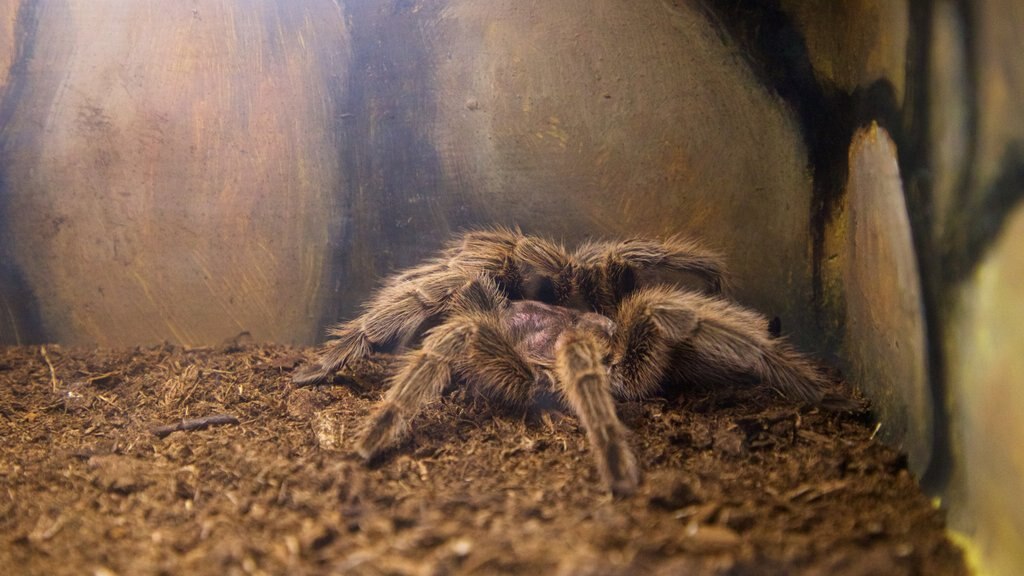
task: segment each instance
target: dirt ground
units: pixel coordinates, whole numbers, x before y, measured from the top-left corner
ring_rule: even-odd
[[[279,346],[229,345],[221,348],[189,350],[170,346],[116,351],[0,347],[0,572],[14,574],[494,574],[908,574],[966,574],[959,551],[945,538],[943,517],[918,489],[902,455],[873,441],[871,419],[864,414],[832,414],[786,404],[756,390],[705,391],[674,398],[619,405],[646,473],[638,494],[615,501],[602,488],[577,419],[559,414],[503,415],[478,397],[457,391],[419,417],[410,440],[376,466],[367,468],[350,453],[355,432],[381,392],[380,377],[389,360],[381,357],[347,380],[317,388],[295,388],[288,376],[313,351]],[[221,423],[200,429],[169,431],[182,422],[216,416]]]

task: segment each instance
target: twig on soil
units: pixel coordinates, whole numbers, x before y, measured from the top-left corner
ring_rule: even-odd
[[[113,407],[119,409],[121,408],[117,405],[115,401],[111,400],[104,396],[100,394],[97,394],[96,397]],[[116,399],[116,394],[115,397]]]
[[[48,518],[44,516],[39,518],[34,529],[28,536],[29,542],[40,543],[45,542],[53,538],[63,527],[67,520],[65,516],[61,514],[46,526]]]
[[[52,391],[56,392],[59,386],[55,373],[55,370],[53,365],[48,356],[48,354],[45,346],[41,346],[40,350],[41,354],[47,365],[49,369],[51,380]]]
[[[115,371],[96,375],[92,375],[86,379],[86,383],[91,385],[97,383],[103,383],[109,380],[113,377],[119,375],[119,373]]]
[[[216,425],[239,424],[238,419],[233,416],[224,414],[191,419],[184,419],[176,423],[154,427],[150,431],[155,435],[162,438],[176,431],[188,431],[201,430]]]

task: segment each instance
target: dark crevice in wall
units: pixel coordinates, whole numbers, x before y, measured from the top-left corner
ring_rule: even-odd
[[[326,75],[327,89],[332,107],[331,112],[332,123],[329,129],[330,141],[338,157],[339,175],[334,188],[328,192],[332,195],[331,204],[327,208],[335,219],[328,223],[327,235],[325,280],[327,287],[321,297],[319,318],[314,319],[316,323],[313,341],[319,343],[327,333],[327,329],[343,319],[341,314],[350,312],[351,306],[339,300],[345,280],[349,275],[347,264],[347,255],[354,233],[352,229],[353,217],[352,171],[353,167],[352,153],[347,150],[355,145],[350,142],[346,145],[347,139],[353,136],[350,126],[354,113],[346,111],[351,104],[348,98],[350,78],[336,71],[331,71]],[[339,20],[351,24],[345,10],[344,0],[332,0],[339,15]],[[353,73],[355,62],[350,62],[349,74]]]
[[[1006,220],[1024,200],[1024,142],[1018,141],[1011,142],[1004,151],[998,174],[993,182],[982,189],[977,175],[979,106],[977,93],[980,81],[978,77],[982,64],[979,59],[975,34],[975,3],[965,0],[959,0],[955,4],[964,35],[963,48],[967,67],[963,91],[968,111],[968,139],[962,174],[956,188],[955,209],[951,210],[943,227],[945,234],[941,241],[940,252],[943,263],[941,281],[943,286],[954,287],[970,277],[999,237]]]
[[[891,82],[882,79],[865,88],[859,88],[851,93],[818,79],[814,72],[804,37],[777,0],[705,0],[703,6],[710,19],[729,41],[738,45],[742,56],[763,85],[780,96],[795,113],[807,148],[808,163],[813,173],[813,193],[810,218],[813,299],[819,326],[827,339],[826,348],[834,353],[838,346],[843,318],[827,318],[844,312],[828,309],[824,292],[825,237],[827,228],[844,194],[849,170],[848,153],[851,140],[857,129],[875,122],[887,130],[898,143],[902,134],[901,114]]]
[[[13,264],[14,259],[10,251],[14,243],[7,226],[9,219],[8,206],[10,190],[7,169],[9,165],[8,152],[13,143],[9,142],[9,127],[25,91],[28,80],[28,68],[36,43],[39,15],[39,1],[25,0],[19,4],[14,27],[14,54],[5,85],[0,92],[0,344],[22,344],[48,342],[43,325],[37,299],[25,281],[22,272]]]
[[[916,245],[922,275],[929,332],[930,371],[933,394],[937,401],[932,465],[923,474],[921,484],[930,492],[946,492],[957,464],[953,442],[947,366],[943,348],[948,337],[947,330],[960,285],[971,277],[1001,234],[1007,219],[1024,201],[1024,143],[1014,141],[1005,149],[997,178],[983,190],[977,176],[979,128],[978,75],[982,64],[979,60],[973,4],[968,0],[954,2],[960,26],[965,66],[962,93],[967,114],[966,147],[952,205],[943,226],[943,237],[935,239],[936,222],[931,176],[932,171],[930,142],[934,139],[928,120],[932,104],[927,88],[933,20],[932,1],[921,0],[911,3],[912,41],[909,54],[908,100],[912,113],[908,114],[909,132],[913,137],[901,148],[901,168],[907,176]]]
[[[0,345],[23,345],[50,342],[45,336],[35,296],[28,287],[18,269],[8,264],[6,260],[0,264]]]
[[[945,401],[947,393],[947,372],[944,358],[945,324],[941,303],[941,284],[936,281],[943,266],[933,243],[935,220],[930,163],[929,121],[932,103],[929,93],[929,74],[932,67],[931,50],[934,34],[934,9],[930,0],[909,2],[910,27],[907,47],[906,100],[904,119],[904,137],[897,139],[900,169],[904,184],[912,234],[920,277],[927,335],[928,373],[933,402],[932,457],[921,477],[921,485],[931,493],[940,492],[946,487],[952,466],[952,456],[949,432],[949,414]]]
[[[322,324],[330,324],[352,315],[358,308],[362,296],[372,291],[381,276],[417,262],[435,250],[451,230],[445,215],[454,214],[458,223],[472,220],[467,207],[453,191],[445,188],[440,157],[432,141],[437,105],[434,63],[429,38],[440,18],[441,4],[418,3],[407,0],[391,0],[383,2],[341,1],[351,39],[352,57],[348,81],[343,89],[335,132],[338,136],[343,190],[339,190],[340,234],[334,246],[329,299]]]
[[[965,203],[968,208],[947,229],[951,231],[943,241],[943,261],[947,263],[943,270],[943,285],[954,286],[971,277],[1001,234],[1007,219],[1024,201],[1024,142],[1014,141],[1008,145],[1002,158],[998,175],[990,186]]]
[[[8,127],[24,91],[28,78],[28,66],[34,51],[38,27],[39,11],[38,0],[24,0],[19,5],[15,21],[14,32],[14,55],[8,74],[8,81],[0,91],[0,137],[5,149],[7,145],[6,139]]]
[[[977,56],[974,20],[972,15],[971,0],[951,0],[963,34],[960,47],[963,51],[965,69],[963,75],[964,85],[961,92],[964,99],[963,104],[968,112],[966,120],[966,145],[961,164],[962,168],[960,178],[953,192],[956,196],[953,205],[959,208],[950,211],[947,217],[946,230],[953,230],[968,223],[962,216],[961,209],[970,211],[972,207],[971,199],[973,195],[978,154],[978,121],[979,116],[977,94],[979,81],[978,76],[980,63]],[[947,271],[952,263],[944,257],[942,270]],[[934,140],[929,129],[927,134],[922,135],[922,139],[929,141]],[[928,70],[924,70],[921,78],[928,78]],[[930,6],[932,2],[916,1]]]
[[[816,80],[804,40],[775,0],[756,0],[733,2],[707,0],[715,20],[739,46],[760,80],[790,105],[799,118],[814,176],[811,222],[814,297],[817,315],[832,352],[837,348],[841,334],[830,331],[825,322],[828,315],[840,315],[833,324],[843,326],[843,311],[827,310],[823,297],[824,240],[827,226],[842,198],[849,170],[848,152],[853,132],[873,121],[886,128],[896,143],[923,291],[933,414],[932,456],[921,482],[932,493],[945,489],[953,465],[948,413],[944,400],[947,396],[944,344],[949,273],[977,263],[977,257],[993,239],[1010,203],[1020,202],[1020,159],[1008,158],[1006,176],[975,210],[963,196],[963,206],[971,215],[953,214],[962,226],[954,229],[964,236],[944,244],[964,248],[965,252],[955,258],[943,253],[933,242],[935,226],[929,164],[929,116],[932,104],[928,91],[933,23],[933,4],[925,0],[910,2],[906,105],[900,111],[893,86],[884,80],[850,93]],[[970,112],[969,155],[961,188],[968,195],[974,158],[976,108],[973,84],[965,88]],[[966,45],[972,45],[968,1],[958,3],[967,33]],[[973,52],[967,48],[969,84],[974,82]]]
[[[964,155],[950,210],[942,223],[943,236],[936,240],[937,219],[931,174],[940,167],[931,166],[932,152],[930,145],[935,138],[928,121],[934,104],[928,93],[929,70],[934,66],[930,50],[934,20],[933,3],[926,0],[911,3],[912,40],[909,53],[908,86],[908,134],[913,135],[901,149],[901,169],[906,174],[917,250],[923,281],[930,340],[930,364],[933,395],[937,397],[933,463],[922,477],[922,483],[929,492],[946,491],[956,464],[952,436],[947,367],[944,348],[948,336],[946,327],[954,320],[951,315],[961,283],[969,279],[1001,234],[1006,218],[1024,202],[1024,146],[1019,142],[1011,143],[1004,152],[998,176],[992,184],[982,189],[977,177],[979,130],[978,75],[982,64],[979,60],[973,4],[967,0],[953,2],[958,21],[965,64],[962,104],[967,111]]]

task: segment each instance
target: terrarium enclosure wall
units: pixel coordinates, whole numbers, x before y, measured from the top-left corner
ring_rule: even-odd
[[[689,235],[727,255],[737,299],[781,320],[782,330],[800,346],[829,359],[873,401],[883,439],[907,451],[913,471],[949,512],[951,527],[969,536],[986,570],[1005,575],[1024,573],[1024,418],[1024,207],[1024,5],[1014,0],[680,1],[262,0],[0,0],[0,343],[122,347],[167,342],[189,346],[211,345],[247,332],[256,341],[311,345],[321,340],[326,325],[351,315],[384,274],[422,260],[460,230],[501,224],[572,242],[591,237]]]

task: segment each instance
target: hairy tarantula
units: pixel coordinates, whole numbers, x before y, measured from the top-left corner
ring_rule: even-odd
[[[640,399],[678,382],[724,383],[754,377],[790,399],[818,404],[828,380],[783,339],[771,336],[766,317],[719,296],[727,276],[721,258],[698,244],[678,238],[587,242],[570,252],[556,242],[504,228],[467,232],[451,242],[438,257],[389,278],[356,319],[334,326],[316,364],[293,375],[295,384],[323,382],[335,371],[378,350],[397,347],[404,349],[387,391],[358,440],[357,451],[369,461],[402,438],[421,406],[438,398],[454,379],[475,385],[484,394],[512,407],[526,407],[537,392],[551,390],[577,415],[585,429],[601,476],[614,495],[630,494],[639,484],[640,471],[625,430],[616,413],[614,399]],[[680,272],[696,276],[703,286],[700,290],[682,288],[663,279]]]

